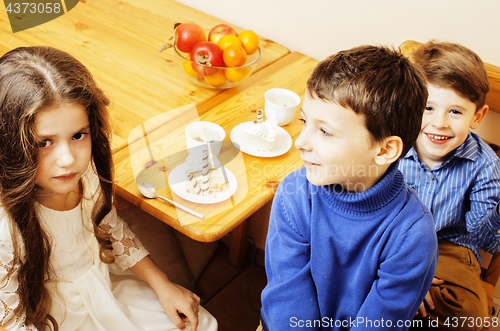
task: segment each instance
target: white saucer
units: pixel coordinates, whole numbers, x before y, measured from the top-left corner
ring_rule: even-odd
[[[185,165],[181,164],[172,170],[168,178],[169,185],[171,189],[175,194],[184,199],[191,202],[202,204],[211,204],[220,202],[229,199],[235,192],[237,188],[237,180],[233,173],[226,168],[221,168],[222,171],[226,173],[228,184],[227,191],[217,192],[214,197],[214,192],[208,196],[200,196],[193,194],[187,192],[186,187],[186,180]],[[179,182],[180,178],[185,180]]]
[[[269,152],[265,152],[253,149],[249,147],[242,144],[242,136],[246,129],[252,122],[252,121],[248,122],[245,122],[238,125],[233,128],[230,134],[230,138],[233,143],[237,144],[237,147],[243,152],[250,155],[260,157],[274,157],[282,155],[289,151],[292,146],[292,139],[289,133],[284,129],[278,126],[277,129],[277,134],[274,146]]]

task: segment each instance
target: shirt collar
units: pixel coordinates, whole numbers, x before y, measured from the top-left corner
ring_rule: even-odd
[[[411,159],[415,160],[413,161],[418,161],[418,157],[415,149],[413,148],[415,147],[411,147],[411,149],[409,150],[404,158]]]
[[[454,152],[450,158],[455,157],[466,159],[473,161],[475,161],[478,157],[479,153],[476,135],[474,134],[475,133],[469,132],[466,139]]]

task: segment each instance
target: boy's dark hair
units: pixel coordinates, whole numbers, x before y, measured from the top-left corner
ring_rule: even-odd
[[[390,136],[399,136],[403,142],[403,151],[400,157],[404,157],[415,141],[421,129],[421,123],[428,95],[425,79],[422,73],[412,65],[410,61],[395,50],[380,46],[361,46],[348,50],[342,51],[329,57],[318,64],[307,82],[308,92],[312,97],[328,102],[334,102],[345,108],[352,109],[355,113],[364,115],[366,126],[375,142],[381,141]]]
[[[489,90],[489,84],[487,71],[480,57],[473,51],[459,44],[444,42],[430,41],[421,45],[414,51],[410,55],[410,60],[422,70],[428,82],[443,88],[450,88],[464,98],[468,99],[476,105],[476,111],[483,107],[485,103],[486,95]]]

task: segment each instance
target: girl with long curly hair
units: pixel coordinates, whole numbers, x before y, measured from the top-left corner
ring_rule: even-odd
[[[0,325],[9,330],[134,330],[184,330],[187,326],[194,330],[217,330],[217,324],[214,318],[199,305],[199,297],[182,287],[171,282],[152,260],[138,239],[117,215],[114,205],[113,168],[110,144],[110,127],[107,110],[109,101],[85,66],[69,54],[54,48],[40,46],[15,48],[0,58]]]

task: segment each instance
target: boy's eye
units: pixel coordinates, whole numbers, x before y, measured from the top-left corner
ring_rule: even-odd
[[[458,110],[454,109],[452,109],[451,112],[453,114],[462,114],[462,112]]]
[[[427,111],[431,111],[434,109],[430,106],[426,106],[425,109]]]
[[[332,136],[332,134],[325,130],[326,129],[321,128],[320,129],[323,134],[323,135],[328,136]]]

